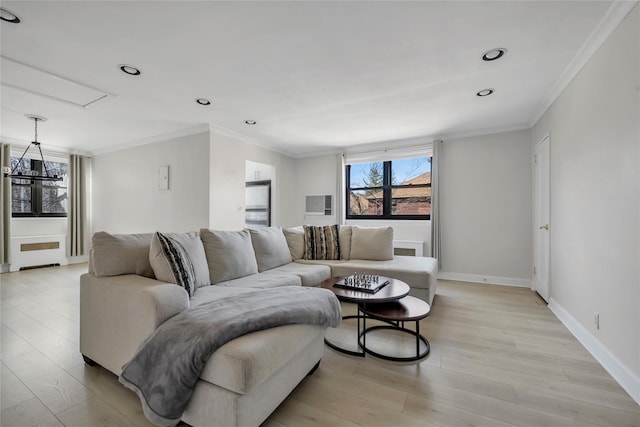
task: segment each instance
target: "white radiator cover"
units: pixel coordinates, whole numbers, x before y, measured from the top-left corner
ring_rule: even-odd
[[[424,241],[402,240],[394,240],[393,245],[394,249],[396,248],[409,249],[414,250],[414,256],[422,257],[423,255]]]
[[[17,236],[11,238],[11,257],[10,272],[18,271],[24,267],[30,267],[54,264],[67,265],[68,261],[66,255],[66,234],[55,234],[53,235]],[[52,249],[29,250],[29,251],[22,250],[22,245],[29,244],[49,243],[51,242],[58,242],[58,248]]]

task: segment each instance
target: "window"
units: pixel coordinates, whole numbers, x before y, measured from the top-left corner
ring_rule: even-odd
[[[44,173],[44,165],[49,175],[56,174],[63,177],[63,181],[34,181],[27,179],[12,178],[12,217],[67,217],[67,187],[68,163],[52,161],[45,161],[46,165],[40,160],[24,158],[17,170],[27,173],[33,171],[40,175]],[[16,166],[20,159],[19,157],[11,157],[11,165],[12,169]]]
[[[416,157],[396,160],[350,164],[346,166],[347,219],[430,219],[431,203],[431,157]]]

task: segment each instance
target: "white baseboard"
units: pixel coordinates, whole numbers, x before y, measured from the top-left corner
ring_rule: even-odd
[[[623,363],[596,337],[585,328],[568,312],[551,297],[548,307],[554,314],[569,330],[578,340],[622,387],[640,405],[640,377],[637,375]]]
[[[517,278],[494,276],[488,276],[472,274],[445,272],[438,272],[438,279],[479,283],[510,286],[531,288],[532,283],[531,279]]]
[[[89,258],[89,256],[88,255],[85,255],[81,256],[76,256],[68,257],[68,264],[77,264],[84,263],[88,262]]]

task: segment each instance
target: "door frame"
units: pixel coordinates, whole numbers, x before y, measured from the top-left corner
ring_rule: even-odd
[[[535,270],[539,265],[539,247],[540,243],[538,238],[540,225],[539,216],[539,201],[538,175],[540,171],[537,165],[537,159],[539,148],[545,141],[548,145],[547,172],[546,182],[547,181],[546,189],[548,201],[547,204],[547,224],[551,225],[551,205],[550,190],[551,186],[550,175],[550,165],[551,161],[550,154],[550,134],[547,133],[534,145],[533,150],[533,236],[533,279],[531,285],[531,289],[539,293],[541,297],[547,301],[551,298],[551,259],[550,255],[551,247],[550,243],[552,235],[548,234],[546,255],[545,253],[547,267],[546,276],[546,297],[539,292],[538,279],[540,273]],[[551,233],[548,229],[546,233]]]

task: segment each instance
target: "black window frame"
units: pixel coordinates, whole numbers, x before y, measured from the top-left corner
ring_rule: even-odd
[[[431,215],[404,215],[392,214],[392,190],[397,189],[406,188],[431,187],[431,181],[427,184],[392,185],[392,160],[376,161],[369,163],[383,163],[383,185],[375,187],[351,187],[350,177],[351,164],[346,164],[345,169],[346,208],[345,219],[357,220],[430,220]],[[383,194],[383,211],[382,215],[354,215],[350,213],[350,201],[351,192],[356,191],[361,191],[364,190],[382,190]],[[428,157],[431,165],[432,160],[432,156],[417,156],[420,157]]]
[[[68,189],[68,186],[48,185],[43,184],[48,181],[32,180],[28,183],[19,183],[15,181],[27,181],[28,177],[23,178],[12,178],[11,185],[13,190],[14,186],[26,188],[31,188],[31,202],[32,212],[28,213],[22,212],[13,212],[13,206],[12,209],[12,217],[17,218],[64,218],[68,217],[68,213],[48,213],[42,212],[43,187],[52,188],[63,188]],[[36,170],[41,176],[43,173],[43,160],[29,159],[31,162],[31,170]]]

